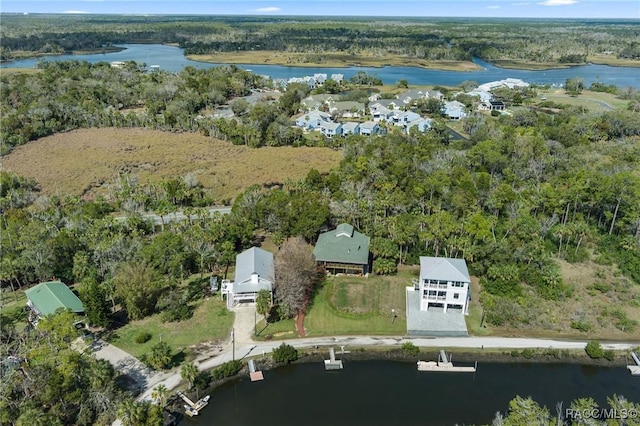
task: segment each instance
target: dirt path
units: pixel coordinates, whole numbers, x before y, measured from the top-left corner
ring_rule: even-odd
[[[299,337],[305,337],[306,335],[304,328],[304,320],[305,314],[302,312],[296,316],[296,322],[295,320],[296,327],[298,334]]]

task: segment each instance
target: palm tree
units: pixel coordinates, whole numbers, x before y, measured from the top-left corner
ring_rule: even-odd
[[[198,375],[198,370],[196,366],[193,362],[189,362],[182,365],[181,370],[181,376],[183,379],[188,381],[190,390],[192,388],[195,381]]]
[[[152,391],[151,397],[159,406],[163,407],[165,406],[168,394],[168,390],[166,386],[163,384],[158,384]]]

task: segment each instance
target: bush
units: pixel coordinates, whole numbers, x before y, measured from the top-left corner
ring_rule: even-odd
[[[613,361],[615,357],[615,352],[612,350],[604,350],[603,353],[603,357],[608,360],[611,361]]]
[[[603,357],[604,356],[604,352],[601,345],[598,341],[591,341],[586,345],[585,350],[588,356],[593,359],[599,359]]]
[[[571,323],[571,328],[578,330],[582,332],[589,332],[592,328],[591,324],[587,322],[582,320],[578,321],[576,320]]]
[[[420,353],[420,348],[416,346],[411,342],[406,342],[402,344],[401,349],[403,355],[408,356],[418,356]]]
[[[148,342],[152,337],[152,335],[150,333],[146,332],[140,332],[135,336],[134,341],[139,344],[142,344]]]
[[[273,360],[277,363],[286,363],[288,364],[298,359],[298,351],[292,346],[285,343],[282,343],[279,347],[275,348],[272,353]]]
[[[535,353],[535,349],[531,348],[527,348],[522,350],[522,356],[527,359],[531,359],[534,355]]]
[[[231,361],[223,364],[212,370],[211,375],[212,379],[218,380],[236,375],[242,368],[242,363],[239,359],[234,361]]]

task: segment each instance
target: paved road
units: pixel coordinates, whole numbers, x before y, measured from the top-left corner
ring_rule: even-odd
[[[145,221],[148,220],[153,221],[154,224],[159,225],[166,224],[171,222],[188,220],[186,219],[196,220],[201,218],[201,215],[194,214],[189,216],[186,215],[182,212],[173,212],[165,215],[149,214],[145,214],[141,216]],[[215,213],[223,214],[229,214],[231,211],[231,207],[220,207],[218,208],[212,208],[206,211],[211,218]],[[117,221],[125,221],[127,218],[127,216],[116,216],[115,219]]]

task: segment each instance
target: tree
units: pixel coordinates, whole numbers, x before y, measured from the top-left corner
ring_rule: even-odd
[[[256,300],[256,310],[259,315],[266,316],[269,312],[271,308],[271,293],[267,290],[260,290],[257,295]]]
[[[283,343],[278,347],[273,349],[272,355],[273,359],[276,363],[286,363],[288,364],[294,361],[298,358],[298,351],[293,346]]]
[[[109,301],[108,301],[106,292],[101,285],[97,283],[95,279],[90,278],[83,282],[80,291],[80,297],[85,308],[85,313],[90,324],[100,326],[107,326],[110,322],[111,307]]]
[[[170,364],[172,360],[172,356],[171,349],[167,343],[161,341],[155,345],[151,348],[151,352],[146,356],[146,361],[152,368],[157,369],[163,369],[167,368]]]
[[[158,275],[154,268],[144,262],[127,262],[120,266],[117,274],[113,279],[117,296],[124,301],[128,316],[133,320],[140,319],[152,313],[155,309],[161,288]]]
[[[406,79],[401,79],[397,81],[396,86],[399,88],[408,88],[408,80]]]
[[[576,96],[580,94],[583,90],[585,86],[583,78],[576,77],[574,78],[568,78],[565,83],[565,91],[572,96]]]
[[[308,301],[316,285],[319,281],[320,275],[310,247],[301,236],[285,240],[275,258],[275,279],[274,290],[276,299],[287,316],[293,316],[305,310]]]
[[[161,407],[164,407],[166,403],[168,395],[168,389],[163,383],[157,385],[157,386],[153,388],[151,396],[154,401]]]
[[[183,364],[180,371],[181,377],[189,383],[189,388],[192,388],[196,379],[198,375],[198,370],[196,366],[193,362],[188,362]]]

